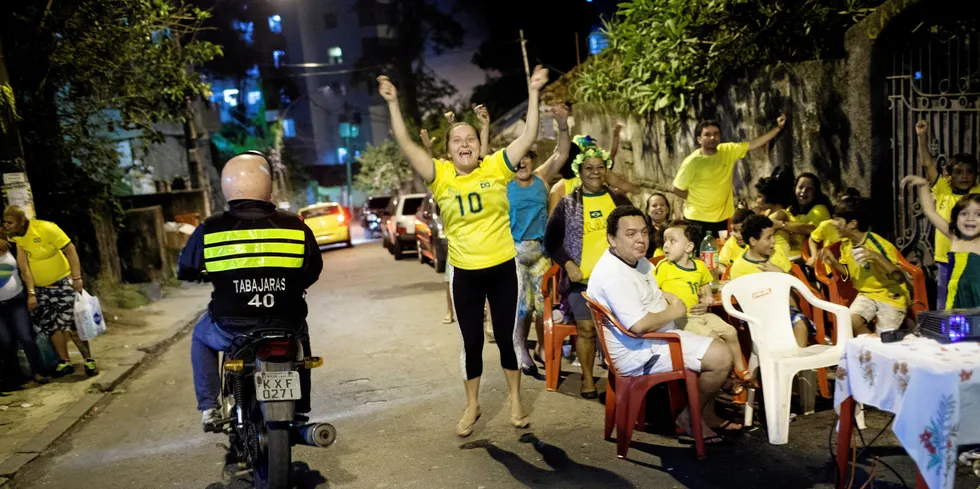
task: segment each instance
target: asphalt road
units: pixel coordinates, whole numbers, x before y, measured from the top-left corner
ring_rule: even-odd
[[[832,487],[827,442],[834,412],[825,410],[792,423],[789,444],[781,447],[768,446],[761,428],[737,437],[725,446],[708,448],[708,460],[697,462],[688,441],[648,433],[636,433],[628,461],[615,459],[615,443],[602,440],[603,405],[577,397],[578,375],[568,376],[558,394],[544,391],[543,381],[525,377],[522,392],[533,423],[528,430],[518,431],[509,426],[504,382],[495,345],[487,345],[484,356],[487,367],[482,388],[483,416],[471,438],[459,440],[453,429],[464,405],[459,358],[459,336],[455,326],[440,324],[446,309],[442,277],[410,256],[397,262],[375,242],[364,242],[352,249],[326,250],[324,274],[308,295],[313,348],[326,364],[313,372],[314,419],[332,422],[339,431],[338,443],[328,449],[294,448],[296,486],[300,488],[453,488],[592,487],[615,488],[674,487]],[[191,378],[188,336],[177,342],[120,387],[113,399],[17,476],[13,487],[38,489],[194,488],[198,489],[247,488],[249,483],[222,476],[224,437],[201,432]],[[915,476],[910,465],[887,433],[881,454],[907,480]],[[899,487],[894,476],[886,473],[876,487]],[[887,418],[869,412],[869,426],[881,428]]]

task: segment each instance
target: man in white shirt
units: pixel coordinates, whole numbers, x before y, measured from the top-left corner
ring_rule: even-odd
[[[641,211],[633,206],[620,206],[609,215],[607,223],[607,236],[610,246],[597,263],[590,278],[587,291],[588,296],[605,307],[627,328],[636,335],[655,332],[671,332],[680,336],[684,367],[700,372],[699,385],[703,421],[707,426],[719,426],[725,430],[739,430],[741,425],[720,421],[713,411],[711,402],[724,383],[733,365],[732,353],[722,342],[675,328],[674,321],[689,314],[685,304],[677,296],[660,290],[654,277],[652,265],[645,257],[649,241],[648,227]],[[622,376],[635,376],[668,371],[672,368],[669,347],[666,341],[629,337],[615,328],[602,325],[605,341],[612,363]],[[685,410],[676,422],[690,434],[689,413]],[[708,428],[704,433],[706,444],[721,440]]]

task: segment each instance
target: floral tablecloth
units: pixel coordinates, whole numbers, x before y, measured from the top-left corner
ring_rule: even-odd
[[[930,339],[909,335],[903,341],[885,344],[876,336],[864,336],[853,339],[846,346],[837,370],[835,407],[851,396],[859,403],[867,404],[896,414],[892,429],[903,446],[916,463],[923,478],[931,489],[948,489],[953,487],[958,445],[980,443],[980,361],[980,344],[973,342],[945,345]]]

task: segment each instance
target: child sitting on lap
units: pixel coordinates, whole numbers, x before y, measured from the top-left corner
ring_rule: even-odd
[[[688,315],[675,321],[675,326],[693,333],[722,340],[733,353],[734,369],[731,375],[737,382],[734,392],[738,394],[742,389],[741,381],[749,380],[752,376],[747,371],[735,328],[713,313],[708,312],[708,308],[714,304],[711,288],[712,276],[710,271],[702,261],[692,258],[696,243],[700,243],[705,235],[698,225],[684,220],[678,220],[669,224],[663,235],[663,245],[664,259],[656,266],[655,277],[658,285],[662,291],[673,293],[684,302],[688,309]]]

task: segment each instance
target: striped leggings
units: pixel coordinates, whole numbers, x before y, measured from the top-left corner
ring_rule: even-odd
[[[493,331],[500,354],[500,360],[503,370],[518,370],[518,352],[520,348],[515,330],[519,290],[519,279],[515,260],[509,260],[501,264],[484,269],[468,270],[453,267],[450,279],[453,304],[462,340],[461,367],[464,377],[468,380],[482,376],[483,370],[482,356],[484,341],[483,325],[484,321],[484,303],[489,302]]]

